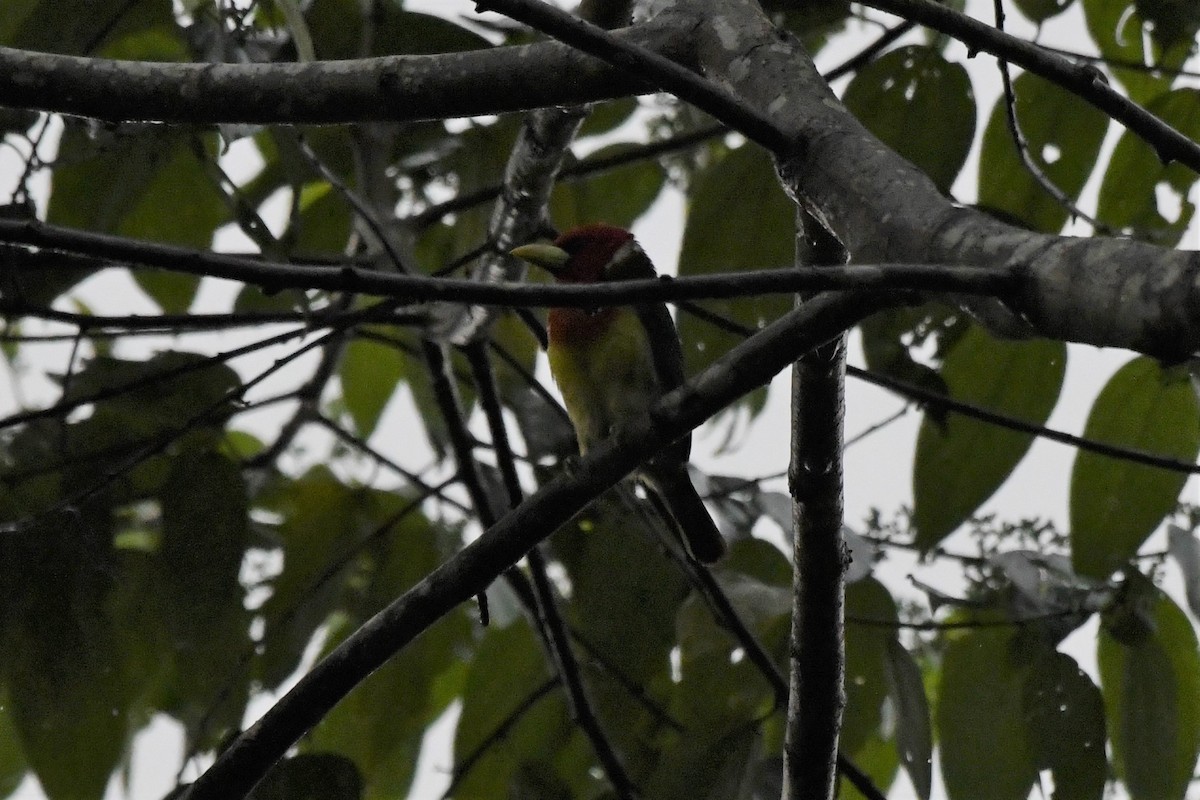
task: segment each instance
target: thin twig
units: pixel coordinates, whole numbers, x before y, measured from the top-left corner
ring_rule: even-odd
[[[553,587],[548,577],[545,560],[538,544],[526,554],[542,624],[547,633],[551,652],[567,695],[573,718],[589,741],[611,786],[620,800],[633,800],[639,796],[611,742],[595,714],[580,672],[578,662],[570,646],[570,638],[558,608]],[[464,348],[489,428],[500,472],[504,482],[510,509],[521,505],[523,495],[503,417],[503,412],[486,347],[483,342],[475,341]]]

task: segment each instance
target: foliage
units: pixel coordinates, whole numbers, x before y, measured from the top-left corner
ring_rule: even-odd
[[[97,799],[128,766],[131,741],[158,714],[184,728],[190,754],[213,753],[243,725],[251,698],[277,689],[462,548],[485,520],[458,486],[457,446],[479,456],[479,493],[501,508],[500,457],[468,419],[487,391],[461,353],[433,371],[417,327],[369,316],[381,299],[239,287],[235,297],[201,277],[90,261],[48,267],[35,282],[3,285],[4,362],[17,385],[57,398],[41,412],[6,405],[0,440],[0,793],[7,798],[30,773],[53,800]],[[1032,521],[1000,522],[979,513],[1021,461],[1058,402],[1069,357],[1062,341],[999,339],[950,306],[921,305],[879,314],[858,329],[866,366],[922,397],[923,419],[914,449],[912,516],[876,517],[848,534],[857,563],[846,597],[846,705],[841,750],[885,792],[906,779],[922,800],[933,794],[935,756],[950,800],[1022,800],[1050,777],[1057,800],[1099,800],[1114,781],[1136,800],[1183,799],[1200,753],[1200,657],[1193,625],[1200,600],[1183,609],[1162,586],[1162,558],[1146,542],[1170,520],[1173,554],[1196,584],[1195,516],[1175,515],[1185,474],[1080,449],[1071,470],[1069,533]],[[4,215],[27,215],[87,231],[208,250],[222,230],[238,229],[265,258],[346,264],[383,261],[353,199],[410,215],[393,232],[408,266],[428,274],[468,266],[487,236],[493,198],[520,127],[520,118],[296,129],[105,126],[67,117],[52,136],[40,114],[0,108],[0,136],[28,161]],[[785,554],[750,531],[791,526],[789,498],[752,480],[704,475],[733,547],[707,588],[679,563],[645,500],[625,487],[603,496],[543,548],[593,711],[634,782],[652,799],[777,797],[784,708],[772,670],[787,670],[792,573]],[[443,618],[351,693],[255,790],[255,799],[407,797],[426,732],[454,711],[452,785],[455,798],[604,798],[612,795],[548,649],[546,631],[515,578],[490,588],[491,625],[482,628],[468,605]],[[294,60],[310,47],[319,59],[445,52],[525,42],[527,33],[412,12],[396,1],[278,2],[3,0],[0,45],[74,55],[156,60]],[[595,219],[633,226],[671,186],[686,195],[679,275],[789,267],[795,247],[795,210],[764,151],[720,132],[666,158],[640,157],[644,138],[685,136],[707,122],[676,102],[622,99],[593,107],[547,212],[559,229]],[[842,94],[848,110],[948,194],[976,156],[979,205],[1040,232],[1060,232],[1074,215],[1026,168],[1010,132],[1004,97],[980,110],[969,74],[947,49],[908,41],[860,65]],[[1072,203],[1098,184],[1097,220],[1130,235],[1174,247],[1192,221],[1194,176],[1127,133],[1103,156],[1108,117],[1063,88],[1027,73],[1015,78],[1015,114],[1033,160]],[[1038,25],[1078,4],[1107,73],[1129,96],[1194,138],[1200,130],[1200,93],[1178,80],[1200,26],[1195,3],[1156,0],[1016,0],[1019,12]],[[1189,368],[1136,357],[1109,379],[1087,414],[1084,439],[1193,462],[1200,448],[1200,410]],[[560,411],[534,381],[539,320],[507,315],[494,327],[490,353],[501,398],[536,462],[522,477],[532,486],[571,451]],[[793,306],[776,295],[703,303],[724,325],[680,312],[679,323],[690,375]],[[852,25],[850,3],[768,3],[769,11],[816,49]],[[960,577],[962,596],[906,590],[878,561],[909,548]],[[250,340],[194,330],[215,305],[259,328]],[[88,322],[97,283],[117,287],[124,324]],[[724,413],[729,431],[758,419],[768,400],[763,389]],[[1096,641],[1096,674],[1058,647],[1079,630]],[[221,171],[232,146],[262,162],[236,183]],[[144,308],[180,317],[143,340]],[[71,331],[52,362],[36,336]],[[438,214],[438,202],[479,192],[485,199]],[[976,407],[1024,424],[1021,430],[969,414]],[[274,408],[268,435],[245,412]],[[594,173],[589,164],[627,157]]]

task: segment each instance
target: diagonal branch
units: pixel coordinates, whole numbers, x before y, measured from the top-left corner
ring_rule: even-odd
[[[443,615],[476,594],[596,496],[612,486],[649,457],[706,420],[713,413],[784,370],[798,354],[830,339],[879,307],[880,300],[869,295],[846,293],[820,297],[782,318],[730,351],[690,383],[664,397],[651,411],[593,449],[571,470],[558,475],[523,503],[340,644],[252,727],[239,736],[191,788],[187,800],[236,800],[243,797],[302,734],[318,722],[346,693]]]
[[[638,796],[638,792],[595,713],[580,671],[578,661],[572,649],[567,628],[562,618],[539,544],[530,549],[526,557],[530,570],[539,615],[558,674],[566,691],[573,717],[591,744],[604,772],[619,800],[632,800]],[[511,509],[519,506],[523,495],[510,442],[505,427],[501,405],[486,344],[476,341],[467,346],[466,352],[488,425]]]

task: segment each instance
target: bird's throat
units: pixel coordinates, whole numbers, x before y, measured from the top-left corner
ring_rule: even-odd
[[[611,307],[592,311],[579,308],[551,308],[548,315],[548,334],[551,342],[564,345],[577,346],[593,342],[605,334],[613,325],[619,309]]]

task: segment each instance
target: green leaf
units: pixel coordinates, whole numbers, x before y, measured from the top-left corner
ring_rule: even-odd
[[[352,229],[350,209],[345,199],[327,183],[319,182],[302,186],[299,205],[300,213],[282,238],[289,242],[291,251],[308,255],[339,255],[344,252]]]
[[[791,266],[794,261],[796,208],[780,188],[770,157],[757,147],[747,145],[737,149],[701,175],[695,185],[685,229],[678,271],[680,276]],[[684,347],[686,372],[690,375],[698,373],[742,339],[687,314],[681,315],[678,324]],[[753,328],[760,328],[791,309],[793,300],[785,294],[741,299],[704,301],[704,308]],[[743,408],[755,414],[765,406],[766,390],[757,390],[729,408]]]
[[[207,248],[217,226],[227,218],[226,208],[190,144],[190,134],[149,127],[125,126],[95,137],[78,124],[69,126],[61,138],[57,167],[54,171],[47,220],[55,224],[130,237]],[[142,287],[168,311],[185,311],[199,281],[190,275],[146,279]],[[40,303],[47,302],[85,276],[77,272],[64,272],[37,286],[32,299]]]
[[[593,105],[578,132],[577,137],[580,138],[608,133],[628,120],[638,108],[637,97],[628,97],[597,103]]]
[[[1143,104],[1169,88],[1173,79],[1171,71],[1183,66],[1192,53],[1191,35],[1177,38],[1174,33],[1183,27],[1167,25],[1165,30],[1173,43],[1164,50],[1160,36],[1151,31],[1142,13],[1143,3],[1117,2],[1110,0],[1082,0],[1088,31],[1105,61],[1105,67],[1127,90],[1132,101]],[[1146,68],[1142,65],[1162,68],[1162,72]]]
[[[942,358],[970,327],[961,315],[948,307],[932,304],[917,307],[890,309],[873,315],[861,323],[859,328],[863,353],[868,368],[938,394],[947,394],[948,388],[937,370],[917,360],[913,355],[924,352],[926,343],[932,341],[936,346],[938,358]],[[940,423],[945,416],[936,409],[930,409]]]
[[[883,738],[878,730],[856,751],[852,763],[866,774],[872,785],[879,789],[886,798],[899,769],[900,763],[895,740]],[[839,781],[839,797],[848,800],[868,800],[843,774]]]
[[[109,55],[105,45],[157,25],[175,27],[171,3],[160,0],[135,0],[123,3],[113,2],[98,3],[91,0],[5,0],[0,9],[0,44],[10,47],[52,53],[90,55]]]
[[[426,728],[462,690],[470,654],[472,625],[466,605],[439,620],[359,685],[324,718],[310,738],[312,748],[340,753],[351,758],[363,776],[368,800],[407,796]],[[325,648],[327,654],[361,623],[406,591],[451,555],[436,528],[423,514],[415,510],[406,514],[385,536],[370,544],[361,603],[354,603],[353,615],[345,615],[332,626]],[[389,517],[407,506],[407,497],[379,498],[380,514]]]
[[[962,65],[948,61],[934,48],[910,44],[889,52],[861,69],[847,87],[842,100],[874,135],[926,173],[943,192],[948,192],[965,161],[972,143],[975,129],[976,109],[969,76]]]
[[[260,501],[263,507],[280,515],[282,521],[276,532],[281,543],[284,561],[282,573],[273,581],[273,594],[262,606],[265,648],[259,663],[260,678],[268,686],[276,686],[293,672],[313,635],[339,606],[363,541],[383,520],[379,515],[381,502],[390,508],[394,502],[385,493],[353,488],[341,482],[325,467],[318,465],[296,480],[282,480],[265,491]]]
[[[173,432],[193,423],[205,413],[218,412],[241,382],[237,373],[227,365],[197,354],[181,351],[166,351],[141,361],[102,357],[93,358],[74,378],[64,397],[71,399],[89,397],[101,392],[114,391],[114,395],[98,402],[96,413],[110,414],[135,431],[150,435]]]
[[[675,621],[680,605],[689,592],[687,582],[662,554],[649,525],[658,525],[653,514],[640,514],[611,492],[592,505],[572,523],[557,532],[550,543],[570,578],[572,593],[569,611],[572,623],[607,661],[630,679],[641,683],[653,676],[667,674],[670,650],[675,645]],[[636,630],[630,628],[628,621],[635,616],[640,620]]]
[[[1037,766],[1032,753],[1023,716],[1023,687],[1026,666],[1014,651],[1014,637],[1012,628],[978,628],[950,640],[945,652],[936,715],[936,722],[941,755],[941,769],[949,800],[1026,800],[1037,776]]]
[[[929,800],[932,781],[932,753],[933,749],[931,715],[922,674],[911,654],[892,636],[888,641],[885,656],[886,674],[889,694],[897,715],[895,748],[919,798]]]
[[[1014,80],[1017,120],[1029,146],[1029,154],[1048,179],[1071,199],[1076,199],[1094,168],[1109,122],[1108,116],[1076,95],[1032,73],[1023,73]],[[1051,233],[1060,232],[1070,213],[1038,181],[1022,162],[1008,126],[1005,97],[1000,96],[993,110],[983,138],[979,170],[979,205],[1011,215],[1035,230]]]
[[[913,471],[914,501],[913,522],[917,529],[916,542],[922,551],[928,552],[962,523],[1000,487],[1031,446],[1033,436],[950,412],[941,426],[927,412],[919,431]],[[1046,421],[1058,398],[1066,365],[1065,344],[1046,340],[1016,342],[995,339],[975,325],[949,350],[940,373],[953,398],[1038,425]]]
[[[545,690],[545,685],[552,677],[539,643],[527,625],[517,622],[505,628],[490,626],[484,635],[469,668],[454,744],[456,797],[469,798],[504,797],[521,765],[551,765],[578,734],[568,715],[560,688]]]
[[[1116,773],[1134,800],[1168,800],[1185,797],[1200,750],[1200,660],[1195,633],[1184,613],[1166,596],[1154,590],[1151,609],[1152,625],[1136,643],[1121,643],[1105,627],[1099,636],[1098,661]]]
[[[249,800],[360,800],[363,796],[363,780],[353,762],[341,756],[327,753],[303,753],[279,761],[264,777],[249,796]]]
[[[556,226],[562,231],[585,223],[601,221],[627,228],[650,207],[660,192],[666,180],[665,172],[656,161],[636,162],[585,178],[569,178],[557,184],[551,195],[549,212]],[[614,156],[637,146],[630,144],[615,144],[601,149],[592,155],[599,158]]]
[[[1100,219],[1113,227],[1131,230],[1135,235],[1165,247],[1177,246],[1195,214],[1195,204],[1189,200],[1190,191],[1197,178],[1195,173],[1179,164],[1164,165],[1152,147],[1133,133],[1126,130],[1117,144],[1100,190],[1097,214]],[[1200,139],[1200,91],[1193,89],[1179,89],[1159,96],[1148,104],[1147,109],[1189,138]],[[1161,189],[1173,192],[1181,207],[1177,218],[1168,219],[1159,207],[1158,196]]]
[[[113,589],[114,562],[103,533],[102,509],[83,507],[75,525],[43,525],[27,532],[19,541],[9,536],[4,547],[4,609],[6,620],[4,659],[13,723],[29,763],[50,798],[101,798],[110,775],[123,759],[132,733],[131,710],[136,694],[122,668],[124,661],[118,628],[105,612],[105,598]]]
[[[894,629],[884,626],[897,620],[895,602],[886,588],[874,578],[867,578],[847,586],[845,600],[846,629],[845,634],[845,682],[846,700],[840,744],[843,752],[855,757],[868,742],[880,734],[883,718],[883,705],[889,694],[886,667],[886,654],[889,640],[894,638]]]
[[[1080,450],[1077,455],[1071,475],[1070,498],[1070,533],[1074,568],[1081,575],[1103,579],[1127,562],[1168,513],[1173,510],[1187,475]],[[1190,463],[1200,449],[1200,407],[1185,372],[1161,369],[1152,359],[1137,357],[1121,368],[1111,379],[1094,402],[1083,435],[1089,439],[1173,457]]]
[[[348,345],[339,369],[344,401],[360,436],[369,437],[374,430],[381,414],[395,391],[404,371],[406,357],[394,347],[371,340],[357,338]]]
[[[176,458],[161,491],[162,539],[160,554],[165,591],[160,600],[168,634],[172,643],[179,700],[171,711],[187,725],[194,738],[202,721],[207,719],[210,733],[240,726],[245,699],[244,693],[224,691],[230,679],[232,654],[242,654],[251,644],[248,633],[249,618],[244,608],[244,591],[238,578],[248,541],[248,511],[245,486],[239,466],[220,454],[210,453],[186,453]]]
[[[1134,6],[1138,14],[1145,20],[1150,35],[1158,46],[1167,49],[1183,44],[1194,46],[1194,40],[1200,28],[1200,6],[1188,0],[1134,0]]]
[[[29,768],[25,758],[12,714],[12,708],[7,689],[2,689],[0,693],[0,797],[8,797],[16,790],[23,780]]]
[[[644,796],[672,800],[690,800],[697,797],[726,798],[745,797],[745,790],[762,758],[762,735],[755,725],[745,725],[718,736],[709,731],[689,730],[686,736],[677,737],[674,741],[675,746],[666,751],[656,771],[643,783]]]
[[[1062,13],[1073,4],[1074,0],[1016,0],[1016,5],[1025,16],[1033,22],[1040,25],[1044,21]]]
[[[1049,650],[1039,654],[1027,674],[1024,690],[1024,703],[1030,743],[1041,768],[1051,770],[1054,780],[1053,800],[1099,800],[1103,797],[1107,775],[1107,761],[1105,753],[1106,732],[1103,700],[1099,690],[1070,656]]]

